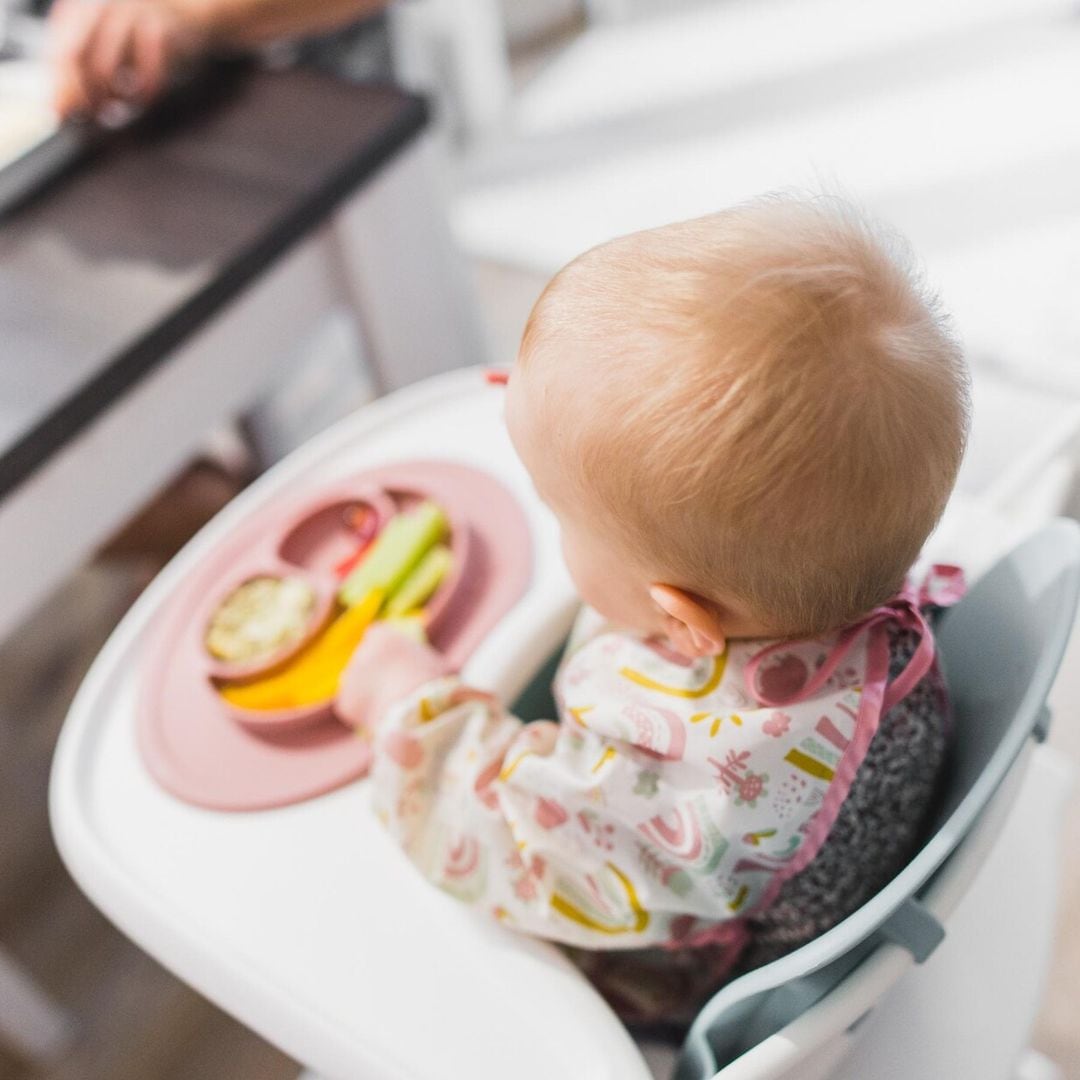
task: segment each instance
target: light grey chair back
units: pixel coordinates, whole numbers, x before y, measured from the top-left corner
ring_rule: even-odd
[[[1080,580],[1080,525],[1061,518],[1049,524],[995,565],[957,606],[943,615],[936,637],[954,708],[953,744],[945,791],[925,844],[908,866],[871,900],[831,930],[779,960],[743,975],[722,988],[699,1013],[684,1043],[675,1074],[677,1080],[708,1080],[723,1066],[783,1027],[827,994],[884,941],[900,942],[921,963],[944,937],[944,930],[919,902],[919,894],[969,832],[1031,737],[1044,738],[1050,721],[1046,701],[1075,621]]]

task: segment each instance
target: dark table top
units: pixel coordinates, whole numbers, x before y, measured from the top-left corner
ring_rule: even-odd
[[[249,71],[220,80],[213,90],[183,96],[133,128],[110,138],[64,176],[0,222],[0,498],[7,493],[181,343],[419,132],[427,121],[424,101],[389,86],[355,85],[304,69],[274,72]]]

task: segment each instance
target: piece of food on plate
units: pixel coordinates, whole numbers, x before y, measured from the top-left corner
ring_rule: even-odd
[[[380,589],[385,596],[392,595],[426,554],[448,534],[448,524],[445,514],[434,502],[426,501],[406,512],[398,514],[386,523],[363,559],[342,583],[338,595],[340,602],[348,607],[362,600],[374,589]]]
[[[436,544],[421,559],[387,601],[385,609],[386,618],[402,616],[421,608],[434,593],[452,566],[453,558],[450,548],[443,544]]]
[[[316,591],[302,578],[265,575],[249,579],[237,587],[220,603],[211,617],[204,639],[207,651],[217,659],[229,662],[249,662],[268,656],[299,640],[308,629],[316,604]]]
[[[379,515],[374,508],[365,503],[352,504],[345,512],[344,521],[347,527],[356,536],[357,546],[334,566],[333,571],[338,580],[344,580],[367,554],[379,531]]]
[[[256,710],[285,710],[325,703],[335,695],[342,672],[383,603],[383,593],[373,589],[362,601],[342,613],[295,657],[271,675],[245,682],[237,681],[220,685],[220,693],[230,703],[241,708]]]

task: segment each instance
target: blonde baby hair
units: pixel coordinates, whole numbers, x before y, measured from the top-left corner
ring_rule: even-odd
[[[526,327],[519,361],[525,379],[536,379],[551,450],[592,512],[624,550],[658,577],[708,601],[735,598],[783,634],[814,633],[847,624],[895,594],[946,504],[962,457],[969,409],[968,379],[961,353],[901,242],[839,198],[768,196],[720,213],[625,236],[587,251],[556,274],[537,302]]]

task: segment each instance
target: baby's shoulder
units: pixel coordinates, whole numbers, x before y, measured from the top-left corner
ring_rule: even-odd
[[[733,649],[720,656],[687,659],[658,639],[607,627],[600,627],[566,656],[556,679],[555,694],[563,719],[597,733],[627,739],[655,753],[670,754],[686,725],[707,715],[736,713],[754,706],[738,672],[743,666],[742,649]]]
[[[786,696],[785,692],[807,681],[825,659],[834,643],[831,637],[785,641],[767,640],[732,640],[721,655],[689,658],[679,653],[662,637],[651,636],[612,625],[591,609],[583,609],[570,636],[556,682],[565,699],[580,705],[582,696],[614,700],[696,702],[703,707],[754,708],[759,704],[747,677],[753,665],[758,668],[755,676],[768,698]],[[767,664],[754,664],[758,656],[767,657]]]
[[[556,680],[555,694],[563,721],[600,735],[624,740],[661,757],[682,758],[694,746],[709,755],[728,742],[746,751],[761,743],[785,752],[821,728],[823,717],[831,717],[827,730],[850,726],[860,705],[861,687],[857,669],[839,671],[819,693],[781,710],[764,705],[752,693],[746,675],[756,655],[777,642],[735,641],[719,656],[686,659],[661,640],[608,627],[598,629],[565,658]],[[789,642],[772,654],[757,675],[773,692],[805,682],[822,663],[830,643],[826,641]]]

